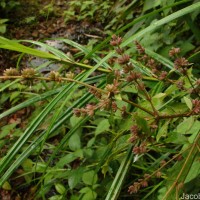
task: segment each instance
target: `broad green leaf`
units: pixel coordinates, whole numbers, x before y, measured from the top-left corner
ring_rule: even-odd
[[[121,94],[116,94],[115,97],[115,99],[121,101],[122,99]]]
[[[158,93],[158,94],[152,97],[152,102],[154,106],[158,111],[161,106],[162,108],[164,98],[167,96],[165,93]]]
[[[187,98],[188,97],[183,97],[184,100],[189,109],[192,110],[193,105],[191,99]]]
[[[200,51],[197,52],[192,54],[188,59],[190,63],[196,62],[194,63],[196,63],[200,62]]]
[[[39,57],[50,59],[60,60],[61,59],[57,57],[52,54],[45,52],[39,50],[24,46],[24,45],[18,43],[18,42],[11,40],[9,40],[0,36],[0,48],[16,51],[24,53],[33,55]]]
[[[16,91],[14,92],[12,92],[10,96],[10,101],[13,101],[13,99],[17,98],[20,94],[22,92]]]
[[[176,113],[183,113],[187,111],[188,111],[188,109],[186,105],[184,104],[186,103],[179,103],[173,102],[173,104],[172,102],[170,106],[169,106],[171,110],[175,112]]]
[[[45,176],[44,181],[44,185],[48,185],[52,180],[54,177],[54,173],[47,173]]]
[[[6,190],[12,190],[12,188],[9,182],[7,180],[2,186],[3,189]]]
[[[168,143],[181,144],[187,144],[189,143],[187,137],[186,138],[183,134],[176,132],[170,132],[168,133],[168,137],[165,141]]]
[[[140,127],[138,128],[141,128],[144,133],[146,133],[150,134],[150,131],[147,121],[143,118],[139,116],[135,115],[135,117],[134,117],[138,126]]]
[[[28,172],[32,170],[33,164],[32,160],[30,159],[26,159],[22,164],[22,166],[24,170],[24,171]]]
[[[187,7],[177,11],[172,14],[165,17],[164,18],[153,23],[151,25],[135,34],[127,39],[127,40],[122,43],[121,47],[124,47],[131,43],[133,41],[138,39],[142,36],[143,36],[147,33],[155,30],[161,26],[170,22],[176,19],[189,13],[191,13],[196,10],[200,8],[200,2],[197,2]]]
[[[167,188],[165,187],[163,187],[159,189],[158,192],[157,199],[159,200],[163,200],[163,196],[164,196],[167,190]]]
[[[92,190],[91,189],[90,187],[84,187],[78,192],[82,193],[86,193]]]
[[[71,195],[70,200],[79,200],[79,195]]]
[[[98,178],[96,172],[92,170],[90,171],[88,171],[84,173],[82,177],[82,181],[87,185],[94,185],[97,181]]]
[[[150,9],[155,8],[155,7],[160,5],[161,4],[161,0],[154,0],[148,1],[150,0],[145,0],[143,8],[143,12],[144,12]]]
[[[59,183],[55,183],[54,186],[55,184],[55,188],[58,193],[62,195],[63,194],[65,194],[66,190],[66,189],[63,184]]]
[[[62,200],[63,198],[63,196],[61,195],[55,195],[49,198],[47,199],[49,200]]]
[[[183,41],[182,45],[180,47],[182,56],[183,55],[184,55],[188,52],[194,49],[195,49],[195,47],[191,42],[187,41]],[[188,17],[187,15],[186,18]]]
[[[96,139],[94,138],[96,137],[94,137],[90,139],[87,144],[87,147],[91,147],[94,143]]]
[[[64,156],[57,162],[56,166],[60,168],[61,168],[65,167],[63,166],[73,161],[77,158],[79,157],[73,153],[70,153]]]
[[[33,169],[33,171],[41,173],[45,171],[47,166],[46,164],[47,163],[37,162],[35,167],[34,165],[32,171]]]
[[[182,134],[186,134],[191,133],[190,130],[192,127],[194,123],[194,117],[192,116],[188,118],[186,118],[182,121],[184,122],[182,122],[178,125],[176,130],[177,130],[178,133]]]
[[[95,133],[95,135],[97,135],[104,132],[109,130],[110,125],[108,120],[107,119],[103,119],[98,125],[96,128]]]
[[[6,136],[11,133],[14,129],[16,127],[17,123],[11,123],[13,124],[9,124],[4,126],[0,129],[1,133],[0,131],[0,139],[4,138]]]
[[[189,132],[191,135],[188,139],[191,144],[193,143],[197,136],[200,132],[200,121],[196,120],[193,125],[189,131]]]
[[[106,164],[102,166],[102,170],[101,171],[104,176],[105,177],[107,173],[108,171],[109,173],[109,166],[110,165]]]
[[[73,128],[77,123],[78,123],[82,120],[81,119],[80,117],[76,117],[74,114],[70,119],[70,123]]]
[[[194,162],[193,163],[187,176],[185,181],[183,182],[185,183],[189,182],[193,179],[199,176],[200,172],[200,164],[198,160]]]
[[[73,151],[75,151],[81,148],[81,144],[80,137],[78,134],[75,134],[71,136],[69,140],[69,148]]]
[[[92,190],[91,190],[86,193],[84,195],[82,199],[83,200],[95,200],[97,196],[97,193]]]
[[[163,127],[160,127],[156,136],[156,141],[158,142],[159,141],[161,137],[166,137],[168,132],[168,126],[170,122],[170,120],[168,120],[161,126]]]
[[[124,87],[123,86],[123,91],[126,92],[127,92],[130,93],[128,92],[133,93],[137,93],[137,90],[135,86],[133,85],[128,85]]]
[[[83,173],[84,172],[82,167],[80,167],[76,169],[71,171],[71,172],[68,179],[68,184],[71,190],[72,189],[80,182],[80,181],[82,177]]]

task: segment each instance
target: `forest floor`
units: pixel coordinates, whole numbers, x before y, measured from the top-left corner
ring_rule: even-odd
[[[91,22],[87,20],[79,21],[80,22],[74,21],[65,22],[65,18],[63,16],[63,12],[68,9],[67,6],[66,1],[62,0],[55,2],[51,8],[51,0],[46,0],[44,1],[40,0],[36,1],[32,1],[22,0],[20,6],[8,13],[6,17],[10,19],[7,28],[7,32],[3,36],[10,39],[14,39],[21,40],[25,39],[38,41],[37,40],[43,41],[54,38],[68,38],[77,42],[80,44],[86,44],[90,38],[103,38],[106,36],[103,30],[103,25],[99,23]],[[7,68],[16,67],[16,63],[20,53],[13,52],[6,50],[0,50],[0,74]],[[71,53],[76,52],[76,49],[70,49]],[[21,68],[27,67],[22,63]]]

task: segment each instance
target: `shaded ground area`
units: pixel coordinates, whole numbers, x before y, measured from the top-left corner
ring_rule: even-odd
[[[0,17],[5,18],[9,18],[8,26],[7,27],[7,32],[3,36],[7,38],[14,39],[22,39],[39,40],[43,41],[49,38],[55,38],[62,37],[71,39],[81,44],[86,44],[90,38],[99,38],[101,39],[105,37],[103,30],[103,25],[98,22],[97,23],[93,23],[86,20],[79,22],[73,21],[66,23],[63,16],[63,12],[68,8],[66,1],[63,0],[57,1],[53,4],[53,7],[50,6],[51,1],[49,0],[41,1],[43,0],[33,1],[21,0],[20,5],[15,7],[16,8],[6,13],[1,13]],[[5,50],[0,50],[0,73],[2,73],[4,69],[16,66],[16,63],[19,56],[19,53],[9,51]],[[24,66],[20,66],[23,68]]]

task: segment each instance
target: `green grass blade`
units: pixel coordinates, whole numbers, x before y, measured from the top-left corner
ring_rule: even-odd
[[[67,39],[58,38],[58,40],[65,42],[65,43],[70,45],[78,49],[86,55],[90,53],[90,51],[85,47],[84,46],[77,43],[71,40]],[[100,62],[101,58],[94,53],[92,54],[92,58],[96,63]],[[106,67],[110,67],[109,66],[107,63],[103,63],[102,66]]]
[[[2,185],[10,176],[19,165],[36,149],[42,142],[44,140],[46,131],[44,131],[44,132],[40,134],[40,136],[33,141],[27,148],[26,150],[22,152],[18,158],[10,165],[6,171],[1,177],[0,181],[0,185]],[[55,131],[67,120],[73,115],[73,108],[78,107],[80,107],[84,105],[93,98],[93,95],[89,93],[86,93],[85,95],[75,102],[74,102],[72,106],[67,109],[57,121],[54,126],[51,130],[49,134],[51,134]],[[69,138],[68,134],[61,140],[59,147],[61,147]],[[72,130],[69,134],[73,134]],[[1,173],[2,169],[0,166],[0,171]]]
[[[32,55],[43,58],[50,59],[59,60],[61,59],[56,56],[52,54],[42,51],[28,47],[27,47],[23,45],[18,43],[18,42],[11,40],[9,40],[0,36],[0,48],[16,51]]]
[[[145,53],[149,54],[148,55],[164,65],[165,66],[169,68],[170,70],[173,69],[174,69],[174,63],[168,59],[150,50],[146,48],[145,49]]]
[[[58,93],[61,89],[62,88],[58,88],[58,89],[46,92],[46,93],[39,95],[39,94],[36,96],[21,103],[16,106],[15,106],[4,112],[0,114],[0,119],[1,119],[19,110],[31,105],[36,102],[39,101],[43,100]]]
[[[52,53],[58,57],[60,58],[70,60],[68,61],[72,62],[71,58],[68,58],[70,57],[66,55],[68,54],[66,54],[52,46],[46,44],[41,42],[28,40],[22,40],[25,42],[29,42],[29,43],[37,45],[43,48]]]
[[[8,167],[16,155],[22,147],[27,141],[36,129],[41,123],[48,114],[58,102],[64,96],[68,90],[68,87],[66,87],[51,101],[39,115],[37,118],[34,119],[30,125],[25,131],[22,135],[9,151],[5,157],[1,160],[0,167],[0,173],[2,174],[4,170]]]
[[[149,32],[151,32],[155,30],[161,26],[170,22],[178,18],[194,11],[197,9],[200,9],[200,2],[196,3],[195,3],[174,13],[165,17],[164,18],[153,23],[149,26],[146,28],[142,30],[130,37],[122,43],[121,47],[125,47],[126,46],[135,40],[138,39],[143,36]]]
[[[111,186],[109,190],[105,200],[117,200],[122,186],[123,182],[130,167],[132,163],[133,157],[132,148],[132,144],[127,151],[126,157],[124,159],[121,164],[119,169]]]
[[[9,151],[5,157],[1,160],[0,165],[0,174],[3,174],[6,169],[10,164],[23,145],[25,144],[30,137],[41,123],[50,112],[62,98],[74,87],[75,83],[70,83],[70,84],[64,87],[59,93],[45,108],[32,122],[30,125],[21,136],[18,140]],[[0,180],[0,186],[2,182]]]
[[[124,32],[125,31],[134,25],[138,23],[143,20],[153,16],[159,13],[160,12],[165,10],[176,6],[179,5],[183,4],[187,2],[189,2],[192,0],[182,0],[184,1],[177,2],[171,5],[167,6],[164,7],[156,10],[150,13],[143,15],[142,16],[135,19],[131,22],[121,28],[114,33],[117,35]],[[104,41],[97,45],[92,49],[92,51],[88,52],[90,53],[86,55],[82,61],[91,57],[94,53],[102,48],[106,48],[108,43],[111,39],[111,36],[110,36],[108,37],[107,37]]]
[[[58,93],[62,88],[59,88],[52,90],[44,93],[40,95],[39,94],[36,96],[21,103],[13,107],[12,107],[4,112],[0,114],[0,119],[1,119],[13,113],[14,113],[19,110],[29,106],[37,102],[45,99],[54,95]],[[93,84],[96,83],[101,80],[105,78],[105,75],[101,75],[93,77],[87,79],[85,82],[89,84]],[[11,83],[13,84],[16,82],[14,81]],[[8,88],[10,86],[9,84]],[[17,82],[19,81],[18,79]]]
[[[0,92],[2,92],[6,89],[18,82],[21,80],[19,79],[17,79],[9,83],[0,89]]]

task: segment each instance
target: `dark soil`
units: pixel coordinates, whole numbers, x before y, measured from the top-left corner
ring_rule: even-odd
[[[9,19],[7,30],[7,32],[2,36],[11,39],[17,39],[19,40],[23,39],[38,40],[43,41],[50,38],[56,38],[60,37],[67,38],[71,39],[81,44],[87,44],[88,40],[93,37],[102,38],[106,37],[103,31],[103,25],[99,23],[90,22],[86,20],[79,22],[73,21],[66,23],[63,16],[63,12],[67,9],[67,5],[65,0],[55,1],[52,12],[46,13],[41,12],[42,8],[50,4],[51,0],[37,0],[39,1],[31,0],[20,0],[20,5],[16,7],[8,12],[4,13],[1,12],[0,17]],[[21,53],[0,49],[0,75],[7,68],[16,67],[17,60]],[[22,68],[26,66],[21,66]]]

